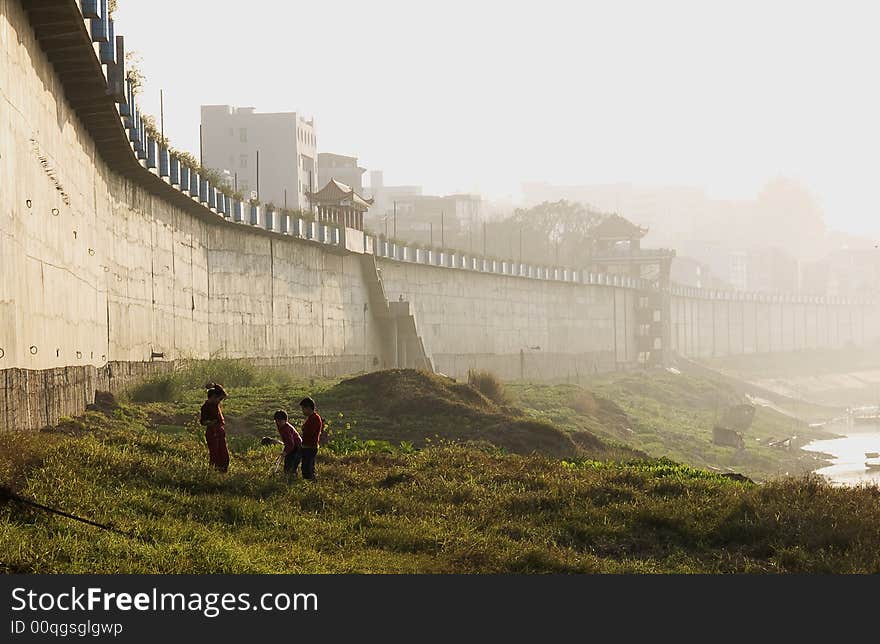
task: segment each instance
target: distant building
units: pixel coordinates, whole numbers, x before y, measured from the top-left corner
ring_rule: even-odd
[[[796,293],[799,288],[799,266],[797,261],[781,248],[765,248],[757,250],[738,249],[723,241],[682,240],[679,244],[682,254],[706,265],[717,280],[736,290],[765,293]]]
[[[698,288],[732,290],[732,285],[717,278],[707,264],[685,256],[676,256],[672,261],[670,277],[671,282],[678,285]]]
[[[304,210],[310,209],[307,194],[317,186],[316,138],[314,120],[308,120],[296,113],[257,113],[253,107],[238,108],[227,105],[208,105],[201,107],[203,165],[221,171],[228,171],[239,191],[249,197],[252,192],[257,193],[262,202]],[[259,186],[258,181],[258,153],[259,157]]]
[[[418,243],[450,246],[453,242],[461,246],[461,240],[469,233],[476,233],[483,218],[483,199],[478,195],[459,194],[443,196],[426,195],[396,196],[392,201],[390,210],[386,209],[386,216],[391,226],[388,231],[392,236],[395,231],[398,238]],[[378,232],[385,232],[384,228]]]
[[[780,248],[767,248],[747,253],[747,271],[746,290],[751,292],[772,293],[795,293],[799,291],[799,262]]]
[[[352,188],[359,194],[364,194],[363,176],[367,169],[359,167],[357,157],[347,156],[330,153],[317,153],[319,185],[324,186],[331,180],[336,180]]]
[[[369,190],[364,190],[375,200],[374,212],[384,215],[386,210],[391,207],[394,200],[400,197],[418,196],[422,194],[423,190],[421,186],[414,185],[402,186],[386,186],[384,182],[384,173],[380,170],[370,171],[370,185]]]
[[[821,260],[804,266],[802,274],[802,289],[805,293],[836,297],[875,297],[880,291],[880,249],[869,247],[863,248],[847,248],[834,251]]]

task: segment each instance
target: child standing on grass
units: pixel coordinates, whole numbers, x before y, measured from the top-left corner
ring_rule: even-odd
[[[220,405],[220,403],[228,396],[222,386],[212,383],[207,386],[207,401],[201,406],[200,424],[206,426],[205,436],[209,452],[210,464],[219,471],[224,473],[228,471],[229,461],[229,453],[226,439],[225,422]]]
[[[274,420],[284,446],[283,450],[284,458],[284,472],[292,478],[296,478],[297,469],[302,459],[302,439],[300,435],[296,430],[288,421],[288,415],[286,411],[282,410],[277,410],[274,415]]]
[[[313,398],[307,397],[300,402],[301,410],[306,419],[302,427],[302,467],[303,477],[307,479],[316,479],[315,472],[315,462],[323,426],[322,418],[316,413],[316,406]]]

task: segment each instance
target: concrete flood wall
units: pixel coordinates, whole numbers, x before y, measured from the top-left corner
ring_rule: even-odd
[[[248,358],[265,365],[290,365],[303,374],[342,375],[382,366],[376,328],[363,314],[368,295],[358,256],[325,250],[319,243],[274,234],[218,219],[216,224],[196,217],[116,173],[105,162],[66,101],[54,69],[37,44],[29,20],[17,1],[0,0],[0,349],[0,420],[5,427],[36,428],[65,415],[81,412],[98,389],[118,390],[181,359]]]
[[[613,287],[557,282],[542,282],[509,276],[471,272],[381,259],[378,264],[388,299],[393,302],[401,298],[410,302],[421,333],[425,349],[439,372],[458,378],[466,376],[468,370],[474,368],[490,369],[504,379],[572,379],[635,362],[635,292]]]
[[[672,296],[670,302],[671,348],[673,352],[689,357],[703,358],[743,354],[783,352],[824,348],[838,348],[870,345],[880,341],[880,307],[872,303],[847,303],[810,297],[797,297],[787,298],[768,296],[761,301],[744,298],[707,299],[703,297],[688,297]]]
[[[643,347],[645,284],[623,278],[460,255],[451,252],[404,248],[358,233],[353,237],[302,220],[268,217],[268,210],[219,199],[211,186],[175,185],[172,177],[189,173],[146,136],[136,116],[129,116],[131,148],[115,105],[110,104],[99,65],[97,94],[70,104],[63,75],[51,63],[19,1],[0,0],[0,388],[0,428],[37,428],[83,410],[98,390],[119,391],[182,360],[221,357],[248,359],[262,365],[287,366],[302,374],[337,375],[394,366],[401,353],[458,378],[472,368],[492,369],[505,379],[577,379],[590,374],[638,364]],[[694,357],[873,342],[880,331],[878,306],[827,301],[767,303],[664,292],[664,319],[648,321],[668,326],[669,348]],[[77,6],[70,0],[43,0],[59,20]],[[391,338],[391,320],[404,322],[409,336]],[[109,122],[94,122],[98,108],[111,112]],[[86,35],[84,53],[95,54]],[[82,67],[68,73],[82,78]],[[368,262],[362,252],[378,255]]]

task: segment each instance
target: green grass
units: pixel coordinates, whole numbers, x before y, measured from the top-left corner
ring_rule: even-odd
[[[610,375],[592,379],[588,386],[517,383],[508,385],[511,401],[532,417],[570,431],[587,430],[606,440],[615,440],[655,457],[666,457],[692,466],[739,472],[759,480],[810,472],[825,464],[817,455],[798,449],[806,442],[830,436],[769,408],[759,407],[751,427],[744,432],[746,446],[744,452],[712,443],[712,428],[728,406],[746,401],[731,385],[707,379],[658,370],[653,371]],[[791,450],[769,447],[769,442],[797,435]]]
[[[107,414],[92,412],[22,445],[14,434],[0,437],[3,473],[27,497],[132,532],[138,538],[127,538],[9,503],[0,507],[0,569],[6,572],[51,573],[131,573],[560,572],[880,572],[880,495],[876,488],[836,489],[809,478],[756,485],[729,481],[715,474],[666,461],[615,462],[590,459],[556,460],[543,456],[504,455],[489,449],[441,443],[415,452],[353,445],[343,453],[321,451],[318,482],[287,482],[268,475],[276,450],[252,443],[235,448],[230,475],[223,476],[208,469],[205,445],[197,433],[156,431],[144,406],[123,406]]]
[[[209,469],[202,428],[196,422],[204,373],[191,375],[167,402],[108,404],[39,434],[0,434],[0,482],[27,498],[116,527],[132,537],[104,531],[8,501],[0,503],[0,571],[35,573],[139,573],[578,572],[880,572],[880,492],[876,487],[833,488],[810,476],[795,476],[762,484],[734,481],[700,466],[706,460],[722,464],[729,455],[706,443],[717,405],[738,402],[737,394],[724,384],[666,373],[626,374],[594,380],[589,390],[571,385],[508,385],[505,405],[493,402],[468,385],[411,371],[389,371],[338,381],[256,376],[249,386],[229,386],[231,396],[224,404],[232,461],[228,476]],[[300,398],[311,394],[330,423],[330,440],[319,456],[317,483],[270,476],[278,448],[260,446],[260,436],[275,434],[272,412],[280,406],[294,412]],[[749,465],[781,466],[775,451],[749,444],[741,471]],[[787,420],[759,414],[753,431],[759,436],[788,429]],[[679,460],[649,458],[633,447]]]
[[[247,387],[229,388],[230,397],[222,404],[230,437],[256,437],[276,434],[272,417],[276,409],[282,408],[295,417],[299,417],[298,401],[307,394],[316,399],[319,412],[328,424],[330,437],[345,432],[360,440],[384,441],[393,445],[404,443],[420,448],[440,440],[452,440],[465,443],[488,444],[507,452],[522,454],[537,452],[559,458],[590,457],[634,458],[638,453],[612,441],[601,441],[590,431],[566,431],[552,424],[531,418],[519,410],[498,404],[487,398],[472,386],[443,377],[410,370],[389,370],[342,380],[304,380]],[[174,401],[144,404],[143,408],[157,427],[192,425],[205,394],[199,388],[182,389]]]

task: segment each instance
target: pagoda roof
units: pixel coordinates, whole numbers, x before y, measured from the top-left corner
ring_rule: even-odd
[[[349,206],[361,211],[366,211],[374,204],[374,199],[367,199],[357,194],[353,188],[335,179],[331,179],[322,189],[316,192],[308,192],[307,195],[314,203],[321,205]]]
[[[641,227],[631,222],[625,218],[617,214],[612,214],[605,217],[592,231],[593,238],[608,239],[616,239],[625,240],[645,237],[648,231],[648,228]]]

